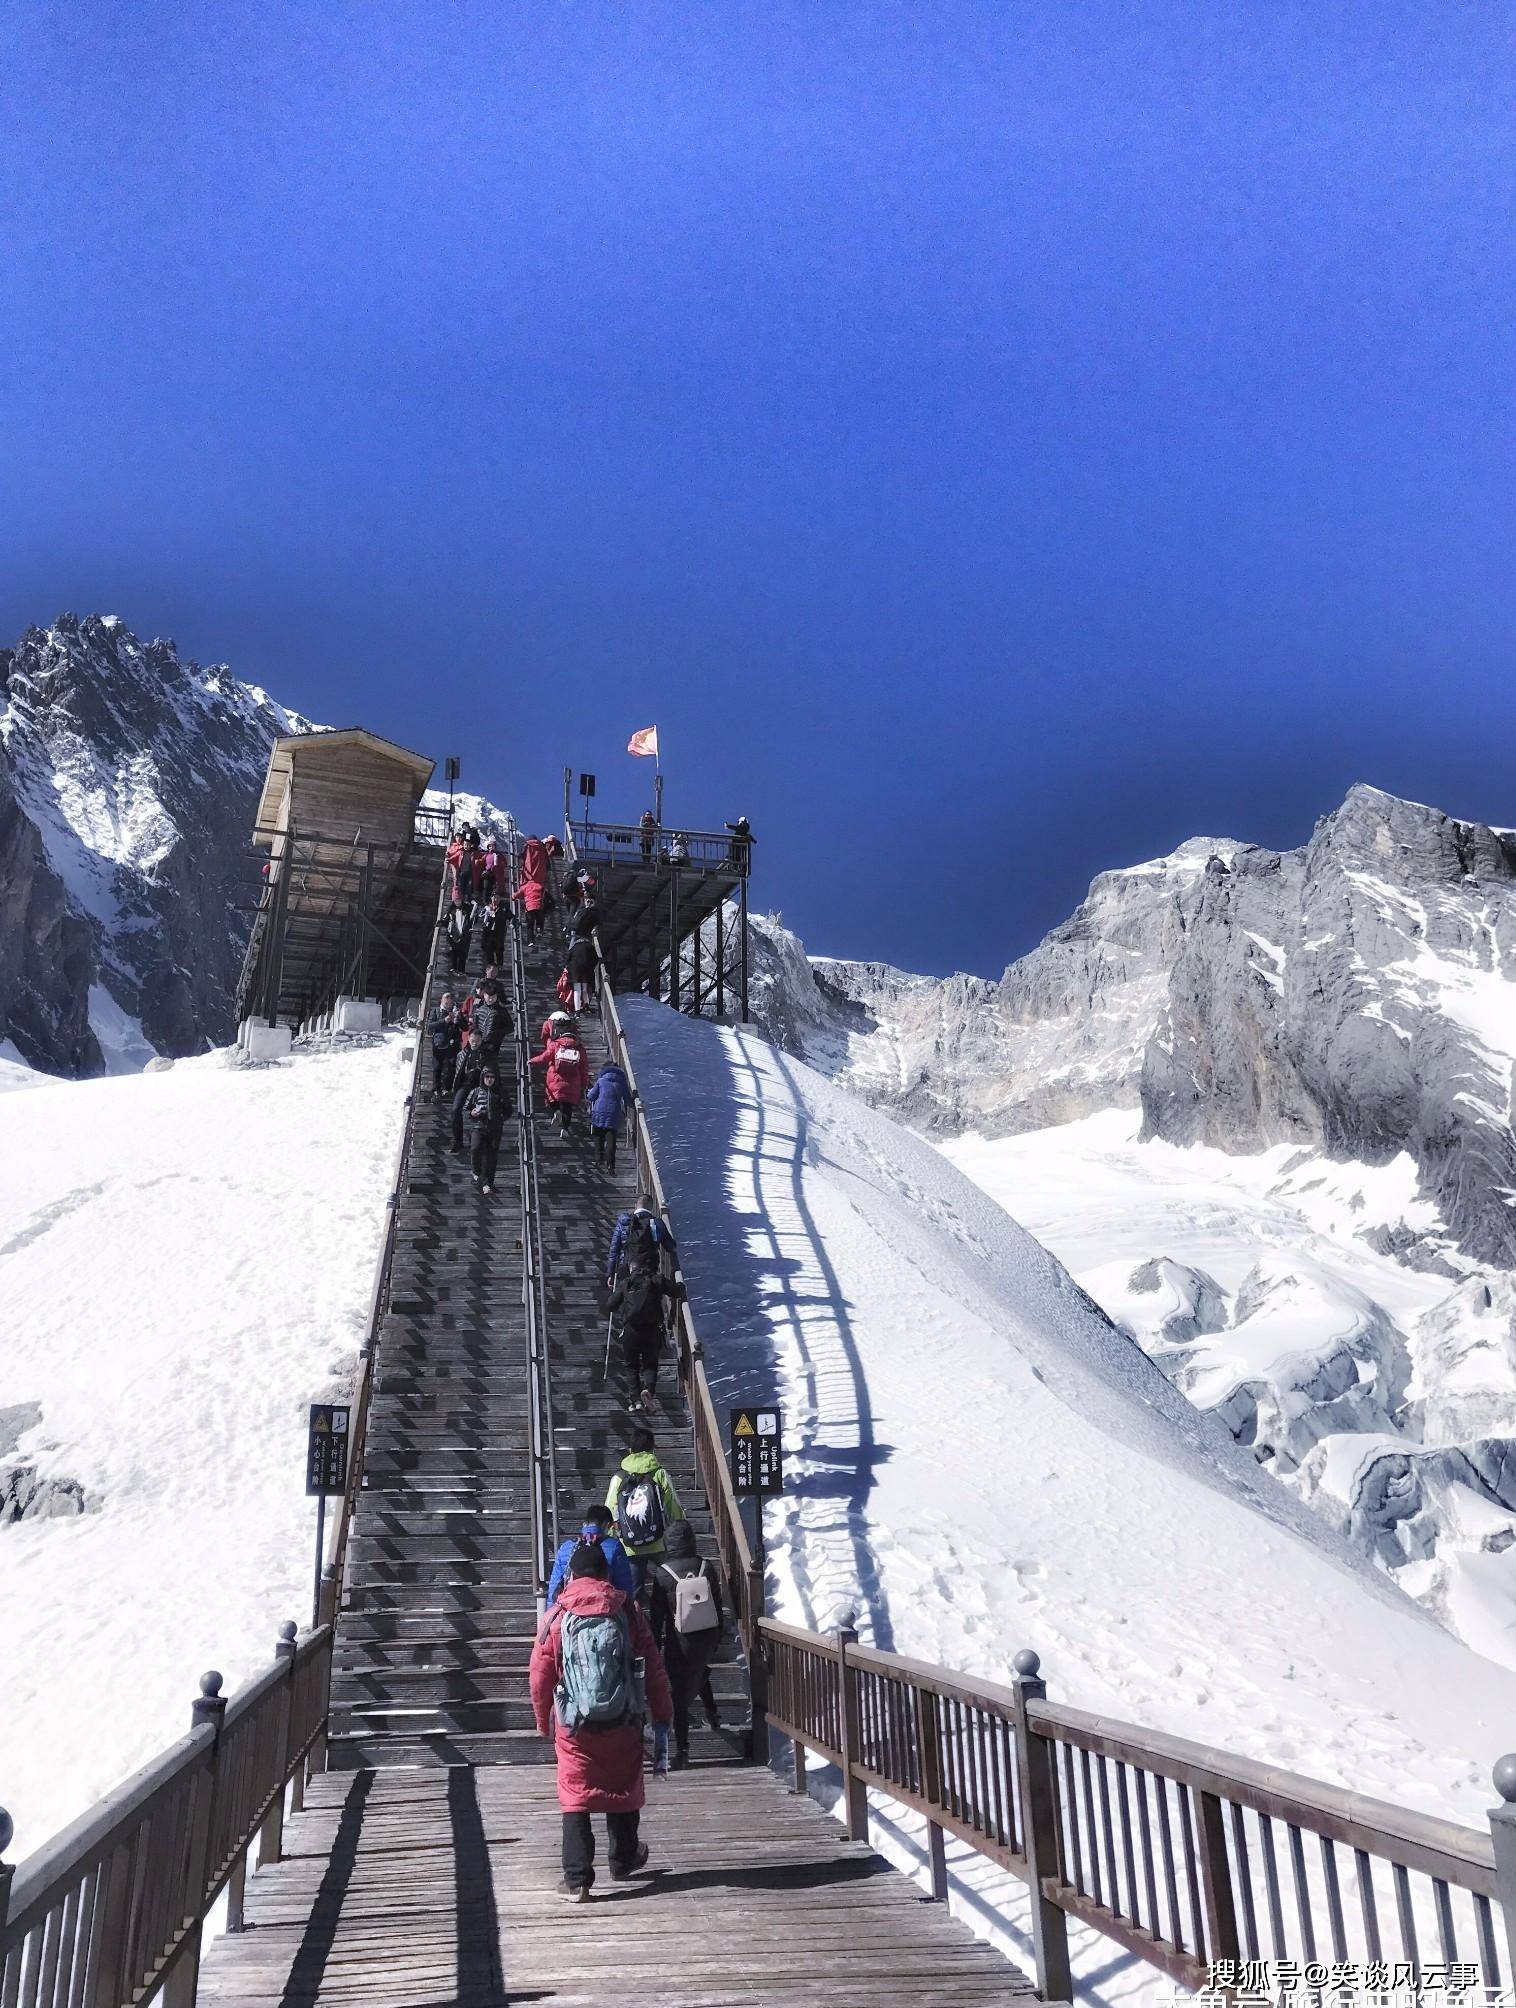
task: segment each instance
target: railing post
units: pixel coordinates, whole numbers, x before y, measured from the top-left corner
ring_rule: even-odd
[[[1497,1898],[1504,1920],[1509,1974],[1516,1974],[1516,1754],[1507,1754],[1497,1761],[1493,1769],[1493,1782],[1502,1802],[1487,1814],[1492,1834]],[[3,1919],[3,1900],[0,1900],[0,1919]]]
[[[331,1670],[334,1654],[329,1643],[327,1685],[321,1722],[311,1748],[309,1766],[310,1776],[325,1773],[327,1763],[328,1729],[331,1706]],[[327,1564],[323,1571],[319,1607],[319,1623],[335,1627],[336,1614],[337,1584],[335,1564]]]
[[[223,1681],[221,1673],[212,1670],[201,1677],[199,1694],[192,1706],[192,1729],[208,1723],[216,1735],[203,1791],[197,1792],[188,1852],[189,1872],[187,1891],[199,1912],[185,1937],[177,1959],[162,1990],[162,2008],[195,2008],[203,1931],[205,1891],[210,1868],[209,1855],[215,1828],[219,1775],[220,1732],[228,1703],[221,1693]]]
[[[769,1748],[767,1722],[767,1674],[766,1645],[760,1622],[766,1610],[766,1588],[763,1564],[755,1557],[749,1565],[747,1587],[747,1607],[749,1624],[748,1665],[751,1701],[751,1719],[748,1743],[748,1762],[764,1764],[768,1761]]]
[[[1065,1912],[1046,1895],[1044,1883],[1059,1877],[1059,1823],[1055,1758],[1051,1744],[1029,1726],[1027,1703],[1045,1698],[1046,1686],[1040,1675],[1040,1661],[1036,1652],[1021,1651],[1014,1658],[1014,1688],[1017,1700],[1014,1718],[1023,1848],[1026,1854],[1038,1996],[1045,2001],[1065,2002],[1073,1998]]]
[[[942,1806],[942,1774],[940,1728],[936,1694],[919,1686],[915,1691],[915,1703],[918,1747],[920,1754],[922,1795],[929,1807]],[[928,1816],[927,1835],[932,1898],[944,1902],[948,1895],[944,1832],[940,1824]]]
[[[861,1718],[857,1672],[847,1658],[847,1648],[859,1642],[856,1627],[850,1625],[838,1628],[836,1638],[840,1657],[843,1776],[848,1836],[853,1840],[868,1840],[867,1789],[862,1780],[853,1776],[853,1765],[861,1760]]]
[[[1222,1960],[1238,1960],[1241,1954],[1222,1803],[1217,1795],[1199,1790],[1195,1794],[1199,1818],[1199,1845],[1206,1927],[1208,1962],[1213,1965]]]
[[[0,1932],[4,1929],[8,1912],[9,1893],[15,1867],[0,1860]],[[0,1806],[0,1856],[10,1844],[14,1834],[14,1823],[6,1810]]]
[[[287,1677],[283,1690],[283,1751],[279,1789],[262,1826],[259,1836],[258,1867],[281,1862],[285,1809],[285,1794],[291,1768],[291,1743],[294,1726],[293,1697],[297,1628],[295,1621],[287,1621],[281,1626],[274,1657],[285,1664]]]

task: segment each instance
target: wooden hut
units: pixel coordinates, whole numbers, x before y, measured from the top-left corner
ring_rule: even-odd
[[[338,996],[381,998],[415,994],[424,972],[440,874],[438,843],[446,822],[419,809],[435,765],[430,759],[357,727],[281,737],[274,742],[257,813],[253,842],[270,852],[238,996],[238,1018],[261,1017],[271,1024],[297,1025],[328,1009]]]

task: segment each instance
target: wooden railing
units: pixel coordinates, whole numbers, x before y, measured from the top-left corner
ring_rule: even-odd
[[[826,1637],[762,1618],[758,1627],[767,1664],[768,1726],[794,1742],[796,1786],[805,1789],[807,1749],[841,1770],[849,1832],[866,1837],[870,1790],[923,1816],[933,1895],[947,1895],[945,1838],[950,1835],[1029,1886],[1038,1993],[1049,1999],[1069,1998],[1068,1918],[1088,1925],[1187,1988],[1273,1995],[1423,1989],[1501,1988],[1516,1971],[1516,1758],[1503,1758],[1494,1775],[1500,1799],[1487,1834],[1184,1740],[1047,1702],[1036,1654],[1018,1654],[1012,1686],[997,1686],[860,1646],[849,1631]]]
[[[548,1587],[559,1542],[556,1431],[547,1338],[546,1273],[541,1215],[537,1126],[529,1119],[534,1100],[530,1067],[532,1015],[528,1009],[520,906],[511,902],[513,1044],[518,1118],[517,1139],[521,1208],[522,1300],[527,1372],[527,1416],[533,1581],[539,1621],[545,1616]],[[513,825],[509,837],[510,885],[519,885],[519,838]]]
[[[320,1623],[334,1623],[341,1606],[348,1539],[362,1483],[366,1431],[376,1369],[376,1353],[381,1325],[389,1306],[399,1204],[408,1171],[415,1112],[420,1101],[427,1043],[426,1017],[443,938],[442,926],[448,899],[446,866],[440,873],[437,911],[421,995],[412,1068],[390,1192],[387,1198],[385,1230],[377,1260],[351,1404],[349,1459],[345,1490],[329,1538],[315,1618]]]
[[[273,1666],[228,1703],[219,1672],[204,1675],[188,1735],[13,1871],[0,1864],[0,1999],[7,2008],[129,2008],[161,1990],[165,2008],[188,2008],[194,2002],[204,1921],[223,1890],[228,1893],[227,1929],[242,1929],[244,1884],[255,1840],[258,1866],[281,1859],[287,1797],[300,1809],[308,1772],[319,1767],[330,1689],[332,1628],[323,1625],[299,1640],[293,1622],[283,1626]],[[9,1842],[12,1823],[0,1812],[0,1851]]]

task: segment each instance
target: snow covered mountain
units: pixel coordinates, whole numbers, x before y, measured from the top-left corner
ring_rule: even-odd
[[[1287,1142],[1379,1166],[1408,1153],[1441,1226],[1423,1237],[1416,1259],[1436,1262],[1452,1244],[1476,1259],[1516,1266],[1516,1148],[1511,1123],[1516,1034],[1516,833],[1488,829],[1359,785],[1301,849],[1281,854],[1232,840],[1195,838],[1167,858],[1099,875],[1077,913],[995,981],[914,977],[881,965],[805,958],[797,943],[768,926],[761,935],[760,1019],[781,1043],[925,1131],[1013,1135],[1115,1108],[1141,1108],[1146,1136],[1248,1152]]]
[[[135,1070],[156,1052],[181,1057],[232,1039],[232,993],[245,947],[248,917],[238,908],[252,881],[238,882],[271,742],[281,734],[322,729],[218,665],[203,669],[165,639],[142,643],[117,617],[61,614],[50,629],[30,628],[14,649],[0,651],[0,1057],[71,1077]],[[478,796],[459,796],[459,812],[502,828],[499,812]]]
[[[996,982],[915,977],[881,965],[814,959],[776,922],[758,922],[757,1012],[779,1044],[926,1133],[1047,1246],[1195,1404],[1216,1414],[1255,1457],[1481,1649],[1516,1665],[1516,1161],[1510,1117],[1516,1025],[1516,838],[1360,787],[1299,852],[1276,854],[1230,840],[1196,838],[1168,858],[1099,876],[1078,912]]]
[[[231,1038],[231,996],[246,936],[231,914],[233,865],[245,848],[271,741],[278,734],[311,729],[305,720],[219,666],[205,668],[180,656],[172,641],[140,642],[118,618],[61,614],[51,629],[30,628],[13,650],[0,651],[0,1052],[47,1071],[79,1076],[132,1069],[157,1052],[183,1056]]]

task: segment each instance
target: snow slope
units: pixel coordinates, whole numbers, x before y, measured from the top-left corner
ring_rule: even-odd
[[[0,1097],[0,1298],[7,1310],[0,1360],[0,1408],[40,1403],[41,1420],[21,1435],[17,1453],[48,1476],[82,1483],[92,1508],[79,1517],[0,1525],[0,1635],[5,1647],[5,1700],[0,1712],[0,1796],[18,1825],[13,1859],[26,1854],[183,1731],[200,1672],[218,1667],[230,1692],[268,1661],[281,1620],[310,1620],[315,1507],[303,1497],[305,1405],[346,1385],[365,1321],[409,1077],[399,1036],[365,1049],[300,1056],[272,1068],[235,1067],[224,1052],[177,1063],[170,1072],[70,1083]]]
[[[1384,1250],[1439,1226],[1407,1155],[1375,1168],[1279,1146],[1249,1156],[1140,1138],[1136,1112],[1114,1111],[1014,1138],[945,1141],[944,1153],[1058,1257],[1108,1313],[1135,1336],[1196,1405],[1213,1410],[1325,1516],[1395,1572],[1396,1579],[1481,1651],[1516,1667],[1516,1482],[1502,1447],[1516,1436],[1516,1291],[1509,1276],[1455,1257],[1468,1275],[1410,1268]]]
[[[1488,1765],[1511,1741],[1516,1675],[1469,1651],[1331,1533],[1212,1418],[1197,1412],[1044,1250],[932,1147],[751,1032],[694,1022],[642,998],[622,1005],[718,1401],[776,1393],[788,1415],[788,1493],[768,1517],[772,1585],[781,1615],[826,1626],[855,1601],[863,1633],[899,1651],[1003,1679],[1015,1649],[1034,1646],[1055,1696],[1478,1823],[1488,1797]]]

